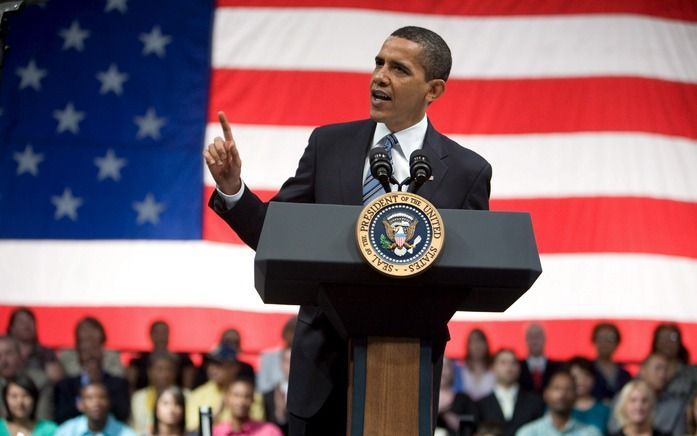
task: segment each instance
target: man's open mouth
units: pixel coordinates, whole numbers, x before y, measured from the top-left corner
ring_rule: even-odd
[[[381,100],[384,101],[390,101],[391,97],[384,92],[379,90],[372,90],[371,92],[371,96],[375,99]]]

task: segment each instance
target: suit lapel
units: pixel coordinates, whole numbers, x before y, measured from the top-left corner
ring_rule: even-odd
[[[431,153],[432,179],[427,181],[419,190],[418,194],[427,199],[432,200],[444,178],[448,170],[446,159],[448,155],[445,145],[440,134],[433,127],[429,120],[427,131],[424,140],[423,149]]]
[[[362,205],[362,199],[363,173],[365,163],[365,159],[370,147],[376,124],[375,122],[368,120],[358,128],[354,137],[344,139],[339,146],[339,152],[341,156],[340,167],[340,184],[342,191],[343,204],[356,205]]]

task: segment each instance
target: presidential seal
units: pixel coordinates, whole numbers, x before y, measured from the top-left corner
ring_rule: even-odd
[[[444,228],[441,216],[433,205],[425,199],[415,194],[404,192],[391,192],[378,197],[364,207],[359,216],[356,227],[356,234],[359,251],[367,262],[376,270],[387,275],[397,277],[408,277],[421,273],[430,267],[440,254],[444,239]]]

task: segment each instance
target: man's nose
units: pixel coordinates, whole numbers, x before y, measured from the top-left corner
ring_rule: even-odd
[[[388,83],[389,79],[386,73],[384,65],[383,67],[377,68],[374,70],[373,75],[373,81],[377,84],[384,85]]]

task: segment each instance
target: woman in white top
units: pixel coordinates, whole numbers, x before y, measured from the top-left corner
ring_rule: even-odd
[[[458,369],[454,387],[457,391],[466,393],[472,400],[476,401],[488,395],[492,392],[495,385],[495,378],[493,373],[490,368],[491,362],[491,355],[487,338],[485,334],[481,329],[475,328],[468,334],[464,361]]]

